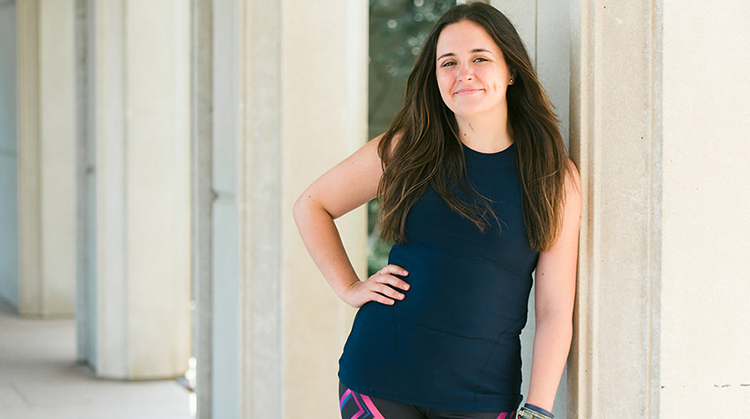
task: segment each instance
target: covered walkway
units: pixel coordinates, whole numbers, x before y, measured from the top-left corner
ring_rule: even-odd
[[[189,405],[190,393],[175,381],[130,382],[95,379],[87,367],[77,364],[75,360],[75,321],[71,319],[51,320],[26,319],[18,317],[10,307],[0,300],[0,419],[92,419],[96,418],[119,419],[187,419],[191,418]]]

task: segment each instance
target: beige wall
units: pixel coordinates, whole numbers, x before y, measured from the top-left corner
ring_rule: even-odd
[[[741,417],[750,413],[750,339],[747,330],[750,323],[750,276],[745,266],[750,256],[750,163],[750,78],[747,73],[750,68],[750,3],[740,0],[712,3],[702,1],[664,0],[663,5],[663,132],[662,255],[660,388],[661,418],[703,417],[729,415]]]

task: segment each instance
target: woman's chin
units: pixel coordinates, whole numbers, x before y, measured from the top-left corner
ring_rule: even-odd
[[[468,120],[477,118],[487,114],[489,110],[485,108],[481,107],[464,107],[454,110],[454,115],[458,118]]]

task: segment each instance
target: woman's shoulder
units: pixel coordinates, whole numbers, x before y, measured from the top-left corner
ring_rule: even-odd
[[[566,190],[573,188],[579,193],[581,189],[581,183],[580,174],[576,164],[571,158],[566,156],[565,159],[566,169],[566,173],[565,180]]]
[[[402,131],[391,132],[390,130],[383,133],[371,140],[378,151],[379,158],[382,160],[387,161],[394,156],[397,151],[399,145],[403,139],[403,135]]]

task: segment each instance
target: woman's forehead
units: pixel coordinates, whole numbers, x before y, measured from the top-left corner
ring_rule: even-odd
[[[446,54],[465,54],[483,51],[493,53],[499,53],[500,49],[493,39],[482,26],[472,21],[467,20],[463,20],[446,26],[439,35],[436,47],[437,57],[440,57]]]

